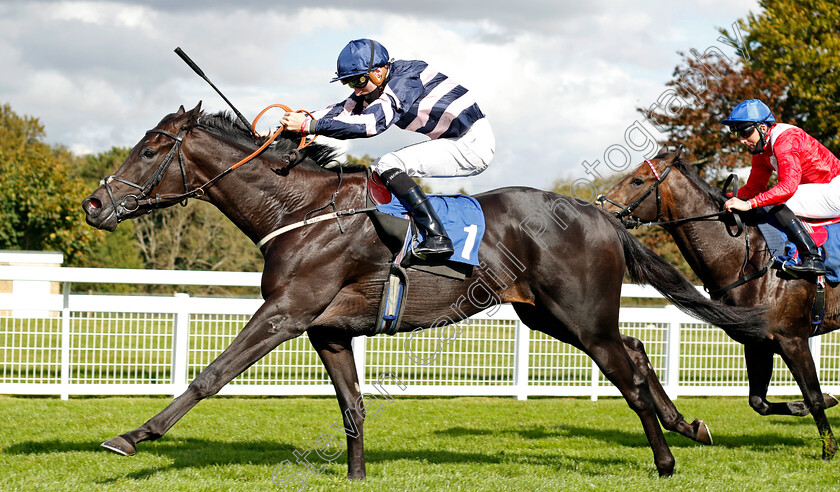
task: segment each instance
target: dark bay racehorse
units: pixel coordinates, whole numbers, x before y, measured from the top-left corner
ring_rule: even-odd
[[[833,331],[840,326],[840,290],[830,287],[826,289],[824,322],[813,333],[810,312],[816,289],[814,281],[796,280],[776,270],[741,284],[745,280],[757,275],[771,262],[764,238],[756,227],[747,227],[745,233],[737,237],[732,237],[721,220],[691,220],[719,213],[726,198],[723,193],[701,179],[690,165],[680,159],[680,152],[662,154],[648,162],[642,163],[607,192],[602,202],[611,202],[606,208],[625,218],[629,216],[645,222],[667,222],[661,226],[671,234],[683,255],[714,298],[735,306],[769,305],[768,323],[761,337],[744,338],[727,330],[732,338],[744,344],[745,357],[749,380],[749,403],[760,415],[813,415],[823,443],[822,457],[830,460],[837,450],[837,444],[825,414],[826,409],[837,404],[835,397],[821,393],[819,380],[808,342],[809,337]],[[774,353],[779,353],[792,373],[803,394],[804,401],[769,403],[766,397],[772,374]],[[721,215],[734,228],[731,215]]]
[[[656,417],[668,428],[705,444],[712,441],[702,421],[686,422],[662,389],[638,339],[620,336],[618,325],[620,293],[625,267],[634,281],[651,284],[684,309],[705,320],[746,336],[761,332],[763,321],[755,310],[742,310],[709,301],[670,265],[637,242],[616,219],[596,207],[555,194],[527,188],[507,188],[477,195],[488,222],[480,255],[482,266],[460,281],[409,270],[409,292],[401,332],[429,326],[447,316],[453,323],[482,310],[468,299],[480,298],[483,303],[490,293],[501,302],[511,303],[525,324],[587,352],[640,418],[660,475],[672,475],[675,463]],[[364,412],[351,346],[352,337],[373,334],[380,296],[392,255],[364,213],[342,218],[343,235],[334,220],[318,222],[279,235],[262,245],[265,262],[261,289],[265,301],[227,349],[189,384],[188,390],[141,427],[103,443],[106,448],[125,455],[135,454],[137,443],[160,438],[199,401],[213,394],[281,343],[307,332],[335,387],[346,428],[359,430],[347,436],[349,478],[365,477],[362,431]],[[342,181],[334,202],[339,210],[365,208],[367,174],[360,169],[339,172],[321,167],[333,159],[334,150],[318,144],[301,149],[301,158],[289,164],[283,157],[293,150],[296,143],[282,134],[274,148],[230,173],[224,170],[256,149],[258,143],[248,129],[223,114],[209,115],[200,112],[200,106],[168,115],[141,139],[120,169],[82,203],[90,225],[107,230],[115,229],[119,221],[183,201],[187,195],[212,202],[255,243],[281,227],[301,221],[308,213],[326,206]],[[459,316],[453,316],[453,305],[459,306]],[[528,232],[520,225],[528,220]],[[327,211],[311,213],[310,219]]]

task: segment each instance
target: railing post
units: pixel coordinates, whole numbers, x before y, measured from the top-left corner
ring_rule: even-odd
[[[681,335],[680,328],[681,326],[679,318],[681,312],[674,305],[669,305],[664,307],[669,314],[667,336],[666,353],[667,382],[664,388],[669,397],[673,400],[678,399],[679,387],[680,355]]]
[[[367,337],[362,335],[363,336],[358,336],[352,339],[351,346],[353,352],[354,360],[359,381],[360,390],[365,383],[366,359],[366,343]]]
[[[515,392],[516,399],[522,401],[527,400],[528,394],[528,385],[530,345],[530,329],[517,319],[516,321],[514,347],[514,378]]]
[[[71,338],[70,329],[71,325],[69,300],[70,282],[64,282],[63,287],[63,302],[61,316],[60,356],[60,398],[63,400],[69,400],[69,395],[70,374]]]
[[[600,378],[600,370],[596,362],[593,359],[591,362],[591,393],[590,397],[591,401],[598,401],[598,394]]]
[[[816,336],[809,339],[809,345],[818,378],[821,382],[823,379],[821,373],[820,375],[821,367],[821,337]]]
[[[190,323],[189,294],[183,293],[177,293],[173,295],[180,300],[178,303],[179,308],[175,315],[172,364],[172,383],[174,396],[177,396],[185,391],[187,386],[187,379],[189,356],[189,335]]]

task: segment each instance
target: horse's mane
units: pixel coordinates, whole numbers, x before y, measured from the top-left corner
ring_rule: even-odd
[[[250,129],[228,111],[222,111],[212,114],[202,112],[197,122],[197,126],[219,137],[248,149],[256,150],[266,139],[259,137],[255,138],[251,133]],[[328,144],[313,143],[300,151],[303,158],[297,166],[323,170],[325,172],[338,172],[339,165],[325,167],[339,162],[335,159],[341,152]],[[300,134],[292,132],[283,132],[265,152],[274,156],[279,160],[283,155],[297,148]],[[362,172],[367,168],[362,165],[343,165],[342,172]]]
[[[718,205],[722,205],[727,199],[721,190],[715,187],[699,176],[694,166],[682,157],[682,152],[677,158],[673,160],[672,165],[676,168],[693,183],[704,193]],[[660,154],[655,157],[657,159],[667,159],[671,154],[666,152]]]

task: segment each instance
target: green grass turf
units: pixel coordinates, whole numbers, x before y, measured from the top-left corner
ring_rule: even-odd
[[[468,490],[625,490],[837,490],[839,482],[838,463],[821,461],[818,434],[811,417],[760,417],[750,409],[745,398],[682,398],[675,402],[687,419],[702,418],[709,424],[716,444],[704,447],[674,433],[665,433],[677,462],[675,477],[659,479],[639,421],[622,399],[535,398],[525,402],[507,398],[458,398],[400,398],[383,406],[379,416],[365,425],[368,480],[360,482],[346,480],[346,453],[329,463],[310,453],[312,465],[324,468],[318,474],[296,464],[279,472],[278,479],[297,473],[307,478],[308,490],[411,491]],[[0,402],[0,490],[141,490],[145,491],[296,490],[301,481],[293,480],[283,489],[271,481],[272,474],[280,463],[314,448],[317,439],[325,433],[343,437],[332,425],[341,422],[337,405],[333,398],[212,398],[199,404],[159,441],[140,443],[138,455],[126,458],[102,450],[98,443],[142,424],[169,403],[169,398],[86,398],[70,399],[1,397]],[[828,412],[834,428],[839,428],[836,408]]]

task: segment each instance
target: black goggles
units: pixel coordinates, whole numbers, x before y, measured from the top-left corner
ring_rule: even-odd
[[[341,83],[350,87],[354,89],[363,87],[368,84],[369,78],[369,74],[362,74],[357,76],[345,78],[340,80]]]
[[[740,138],[749,138],[753,134],[756,129],[756,124],[749,124],[737,126],[732,128],[732,131],[737,134]]]

